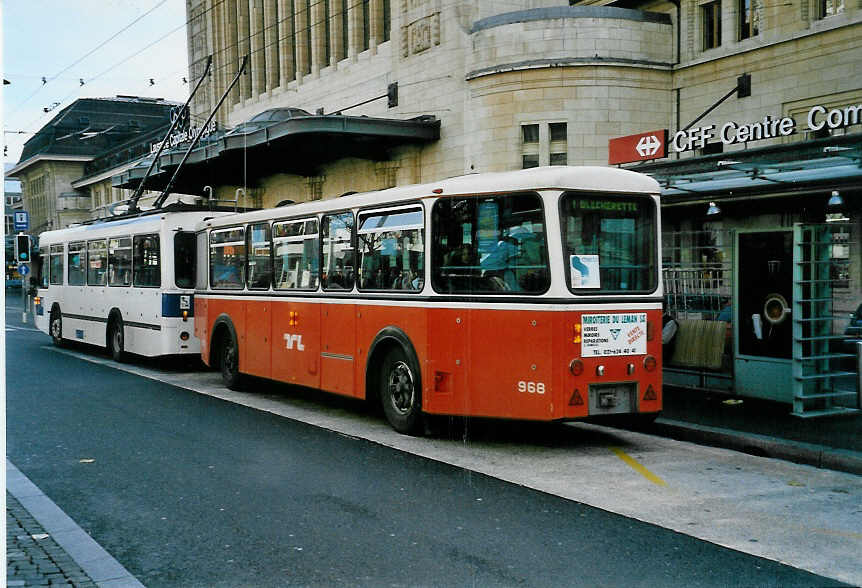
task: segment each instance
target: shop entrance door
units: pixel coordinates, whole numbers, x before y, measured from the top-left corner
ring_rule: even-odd
[[[738,232],[735,290],[737,315],[734,321],[737,354],[735,358],[736,392],[741,395],[787,402],[792,396],[792,382],[793,323],[791,314],[793,306],[793,233],[789,230]]]

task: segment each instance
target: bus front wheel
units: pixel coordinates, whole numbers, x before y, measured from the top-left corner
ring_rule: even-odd
[[[241,375],[239,371],[238,352],[238,348],[237,343],[231,334],[229,332],[223,336],[220,348],[220,364],[223,382],[228,389],[235,390],[240,390],[241,386]]]
[[[397,431],[404,434],[416,435],[422,432],[421,389],[418,369],[412,363],[401,348],[394,348],[388,352],[382,363],[380,382],[380,396],[386,418],[392,427]]]
[[[54,308],[51,313],[49,329],[53,344],[59,347],[63,345],[62,332],[62,317],[59,308]]]

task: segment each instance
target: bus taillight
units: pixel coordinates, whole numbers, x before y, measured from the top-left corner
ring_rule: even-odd
[[[576,358],[571,361],[569,367],[570,371],[573,375],[578,376],[582,375],[584,370],[584,365],[581,360]]]
[[[657,362],[654,356],[648,354],[644,359],[644,367],[646,371],[651,372],[655,370],[657,366]]]
[[[180,335],[180,339],[183,341],[188,341],[190,337],[190,336],[188,332],[183,331]]]

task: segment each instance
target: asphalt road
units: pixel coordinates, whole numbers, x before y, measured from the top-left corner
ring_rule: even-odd
[[[149,586],[467,586],[826,586],[843,584],[780,563],[735,551],[667,529],[364,440],[163,383],[51,350],[47,335],[20,327],[20,310],[7,308],[7,455],[12,462],[143,583]],[[274,387],[272,394],[292,394],[287,387]],[[348,402],[344,409],[362,412],[360,406]]]

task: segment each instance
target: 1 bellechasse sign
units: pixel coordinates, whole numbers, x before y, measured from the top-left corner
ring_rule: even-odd
[[[661,158],[667,155],[667,146],[671,152],[680,153],[704,147],[717,137],[725,146],[752,141],[793,135],[797,130],[797,123],[795,119],[788,116],[777,118],[767,115],[760,121],[745,123],[729,121],[719,126],[714,124],[688,128],[677,132],[667,142],[668,130],[656,131],[612,139],[609,142],[609,164],[613,165],[623,163]],[[808,131],[818,131],[825,128],[832,130],[859,124],[862,120],[862,103],[831,109],[821,105],[811,106],[806,115],[806,126]],[[654,149],[655,141],[660,141],[660,145]]]

